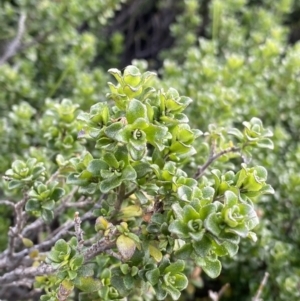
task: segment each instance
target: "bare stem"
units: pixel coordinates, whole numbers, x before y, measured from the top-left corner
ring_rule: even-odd
[[[212,292],[214,291],[209,290],[209,296],[212,301],[218,301],[220,300],[222,296],[229,287],[230,286],[229,283],[225,283],[227,284],[224,284],[221,288],[218,293],[216,292]]]
[[[56,270],[50,265],[43,263],[40,266],[36,267],[35,266],[31,267],[21,267],[17,268],[10,272],[5,273],[3,276],[0,276],[0,286],[3,286],[13,282],[27,279],[33,279],[35,276],[53,274]],[[101,253],[114,247],[115,246],[115,242],[105,238],[102,238],[87,249],[83,253],[84,259],[86,263]]]
[[[194,176],[194,179],[198,179],[202,177],[204,174],[207,168],[216,160],[227,153],[236,152],[240,151],[240,148],[238,147],[231,147],[221,151],[218,153],[211,152],[211,153],[208,159],[204,165],[200,166]]]
[[[15,203],[12,202],[7,200],[0,200],[0,205],[5,205],[10,207],[15,208]]]
[[[123,259],[121,255],[117,253],[110,249],[109,249],[105,251],[107,252],[106,253],[109,255],[114,257],[120,261],[123,262]]]
[[[8,251],[8,257],[11,259],[13,257],[16,245],[16,239],[20,237],[21,232],[26,221],[26,215],[23,214],[23,209],[26,202],[28,198],[27,193],[25,193],[23,199],[14,205],[15,217],[15,223],[14,227],[10,227],[8,235],[9,236]]]
[[[72,199],[74,195],[78,189],[78,187],[74,187],[68,195],[62,200],[60,205],[54,210],[54,216],[57,216],[63,212],[65,208],[69,203]],[[22,232],[22,236],[27,237],[28,237],[31,232],[36,230],[45,224],[45,222],[42,218],[38,218],[38,219],[29,225],[28,225],[24,228]]]
[[[89,261],[96,256],[105,251],[115,246],[115,242],[110,241],[105,238],[102,238],[97,242],[92,245],[92,246],[85,250],[84,254],[84,258],[85,262]]]
[[[116,219],[118,213],[119,213],[122,203],[125,198],[125,188],[124,184],[121,184],[119,188],[118,195],[115,205],[114,211],[113,211],[111,216],[112,216],[111,222],[113,223]]]
[[[20,43],[25,31],[25,27],[26,15],[25,13],[22,13],[19,18],[18,25],[18,29],[16,37],[9,43],[3,55],[0,59],[0,66],[2,65],[13,56],[16,54],[19,49]]]
[[[14,281],[17,281],[21,279],[29,278],[29,279],[39,275],[44,275],[53,273],[55,270],[50,266],[46,264],[41,264],[40,266],[36,267],[21,267],[17,268],[12,271],[7,273],[0,277],[0,284],[2,285],[10,283]]]
[[[81,222],[82,222],[79,215],[79,212],[75,212],[74,219],[75,226],[74,224],[75,232],[75,234],[77,238],[78,244],[78,249],[80,253],[84,244],[83,231],[81,228]]]
[[[262,280],[255,296],[252,300],[253,301],[258,301],[260,300],[260,296],[263,290],[263,289],[267,282],[269,275],[268,271],[267,273],[266,271]]]

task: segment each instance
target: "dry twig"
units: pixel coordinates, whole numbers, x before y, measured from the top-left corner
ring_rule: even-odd
[[[17,53],[18,50],[23,36],[25,31],[25,27],[26,15],[25,13],[21,13],[18,23],[18,29],[16,37],[8,44],[6,48],[4,53],[0,59],[0,66],[4,64],[7,61],[13,56]]]
[[[212,147],[212,151],[208,159],[204,165],[200,166],[194,176],[194,179],[198,179],[202,177],[204,174],[206,170],[213,162],[219,158],[224,155],[232,152],[236,152],[240,151],[240,148],[238,147],[234,147],[234,146],[223,150],[218,153],[214,153],[213,149]]]
[[[223,285],[219,291],[220,292],[214,292],[210,290],[209,291],[209,296],[212,301],[218,301],[220,300],[222,296],[229,287],[230,286],[229,283],[227,283]]]
[[[262,280],[255,296],[252,300],[253,301],[259,301],[261,300],[260,297],[261,294],[265,285],[266,285],[269,275],[268,271],[267,273],[266,271]]]

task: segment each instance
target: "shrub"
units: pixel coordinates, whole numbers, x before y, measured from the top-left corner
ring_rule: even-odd
[[[201,131],[190,128],[188,118],[183,112],[192,99],[180,95],[173,87],[165,91],[151,86],[152,72],[141,73],[136,66],[127,66],[123,74],[115,68],[108,71],[117,79],[117,85],[109,82],[110,92],[107,96],[110,101],[97,103],[91,107],[89,113],[78,110],[78,106],[66,99],[59,103],[49,103],[49,108],[41,119],[42,124],[51,121],[55,128],[48,127],[45,136],[45,156],[42,161],[32,157],[26,161],[16,160],[5,174],[7,189],[18,192],[22,198],[2,202],[15,210],[15,225],[10,228],[7,249],[3,252],[1,265],[8,270],[0,279],[1,285],[24,285],[37,275],[35,287],[44,289],[46,293],[40,300],[66,300],[75,287],[81,291],[80,300],[108,300],[139,296],[144,290],[154,294],[158,300],[164,300],[169,294],[173,300],[178,300],[181,291],[187,287],[189,281],[183,270],[198,265],[211,277],[216,277],[222,272],[219,257],[233,256],[237,253],[240,239],[248,237],[255,241],[257,236],[251,231],[259,222],[253,203],[254,199],[261,194],[272,193],[271,187],[266,184],[267,172],[263,166],[249,166],[244,163],[238,172],[213,169],[208,177],[203,177],[206,170],[214,161],[223,156],[240,157],[254,147],[272,147],[271,132],[264,129],[261,121],[256,118],[244,123],[244,132],[234,128],[227,132],[236,137],[236,142],[227,141],[221,130],[214,128],[211,133],[207,133],[205,140],[211,141],[213,147],[205,164],[194,171],[194,176],[189,176],[185,169],[191,173],[193,158],[197,153],[193,145],[195,139],[202,135]],[[37,229],[50,222],[60,214],[60,227],[41,242],[34,243],[30,230]],[[96,216],[94,232],[89,222],[81,229],[81,223]],[[66,240],[62,238],[74,226],[75,234]],[[48,157],[51,151],[60,151],[52,160]],[[48,255],[40,253],[45,247],[52,247]],[[74,221],[68,216],[73,212]],[[28,223],[32,215],[35,219]]]
[[[161,72],[165,85],[177,87],[179,92],[192,98],[194,102],[188,109],[191,125],[207,130],[209,124],[230,125],[234,126],[251,116],[259,117],[274,133],[273,141],[276,148],[272,152],[259,150],[253,157],[252,161],[263,165],[269,169],[269,180],[276,191],[274,195],[261,198],[257,205],[263,221],[258,229],[258,243],[254,246],[243,246],[234,260],[226,261],[226,271],[222,272],[221,286],[228,282],[232,287],[227,300],[251,299],[257,287],[257,277],[262,278],[266,271],[271,275],[262,296],[264,300],[299,300],[299,261],[296,255],[299,247],[299,203],[298,199],[299,183],[298,179],[299,161],[299,78],[299,42],[294,45],[288,45],[289,29],[283,25],[289,18],[297,1],[279,1],[275,2],[265,1],[228,1],[213,1],[209,7],[212,25],[206,27],[207,39],[201,37],[193,47],[184,48],[186,41],[177,36],[177,44],[174,49],[183,49],[181,53],[169,52]],[[182,29],[188,26],[196,41],[198,27],[192,23],[195,17],[187,7],[183,24],[179,19],[176,26]],[[189,5],[196,5],[198,1],[188,1]],[[177,29],[174,34],[181,31]],[[204,164],[201,160],[198,164]]]
[[[291,9],[292,1],[280,1],[275,6],[269,1],[212,1],[208,7],[212,24],[206,25],[206,38],[198,39],[199,29],[207,4],[192,0],[180,4],[185,8],[171,28],[175,41],[174,47],[161,55],[165,61],[157,79],[143,61],[137,61],[122,72],[116,69],[108,70],[118,82],[107,85],[108,75],[96,65],[100,62],[105,67],[118,66],[118,55],[122,49],[122,36],[117,33],[108,38],[105,25],[122,1],[87,1],[83,4],[74,0],[70,2],[28,1],[5,2],[1,6],[6,19],[0,27],[7,34],[3,45],[17,45],[9,64],[5,63],[6,48],[1,58],[0,93],[0,169],[4,179],[1,183],[0,262],[0,297],[9,300],[37,299],[43,293],[42,300],[79,299],[83,300],[142,299],[177,299],[184,292],[182,299],[190,298],[197,286],[206,288],[213,284],[215,290],[229,282],[232,288],[222,298],[251,300],[265,271],[271,275],[263,292],[263,300],[299,300],[299,293],[298,226],[298,182],[299,151],[298,142],[299,45],[286,45],[287,29],[281,25]],[[266,181],[266,167],[269,172],[268,180],[277,191],[273,196],[259,196],[273,191]],[[223,269],[216,285],[205,276],[218,277],[222,265]],[[270,128],[274,133],[275,150],[271,151]],[[23,42],[12,37],[23,33]],[[210,298],[220,298],[210,291]],[[257,242],[251,244],[242,237]]]

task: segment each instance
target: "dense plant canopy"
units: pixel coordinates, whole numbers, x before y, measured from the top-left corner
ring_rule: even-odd
[[[121,66],[122,56],[141,35],[150,31],[137,29],[137,38],[133,39],[122,11],[129,20],[141,20],[134,15],[143,8],[137,1],[105,0],[40,1],[18,0],[1,2],[0,109],[0,244],[0,300],[174,300],[192,298],[198,292],[200,300],[250,300],[258,293],[263,300],[299,300],[300,270],[299,251],[299,177],[300,155],[299,144],[300,46],[288,44],[288,28],[283,26],[295,4],[288,0],[273,1],[219,0],[201,2],[194,0],[178,1],[172,10],[172,1],[161,1],[144,7],[157,10],[158,15],[163,16],[165,11],[173,11],[169,19],[172,47],[156,53],[156,63],[150,60],[133,60],[129,66]],[[270,275],[262,291],[257,290],[264,275]],[[162,63],[158,70],[148,70],[158,62]],[[116,28],[116,24],[123,24],[123,28]]]

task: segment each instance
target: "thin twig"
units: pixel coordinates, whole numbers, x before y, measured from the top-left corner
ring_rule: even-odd
[[[134,188],[128,192],[124,195],[124,199],[125,199],[132,195],[137,189],[137,187]]]
[[[106,253],[111,256],[114,257],[120,261],[123,262],[123,259],[121,255],[117,253],[110,249],[109,249],[105,251],[107,252]]]
[[[25,29],[26,14],[25,13],[21,13],[18,23],[18,29],[16,37],[9,43],[3,55],[0,59],[0,66],[4,64],[7,60],[16,54],[20,45],[21,40],[23,35],[24,35]]]
[[[45,251],[49,249],[57,240],[70,233],[70,229],[74,227],[74,221],[68,220],[62,225],[49,235],[46,240],[34,246],[30,249],[24,249],[19,252],[14,254],[13,260],[8,258],[8,248],[0,255],[0,268],[8,268],[12,269],[18,265],[23,264],[23,260],[29,253],[31,249],[36,249],[40,251]],[[30,237],[30,233],[44,225],[45,221],[40,218],[31,224],[24,228],[21,235],[24,237]],[[65,208],[68,203],[72,198],[77,189],[76,188],[70,192],[70,193],[64,200],[60,206],[55,212],[55,216]],[[101,207],[101,200],[107,195],[102,195],[99,202],[92,208],[81,217],[82,222],[89,219],[94,217],[92,210],[93,209]],[[82,196],[79,200],[84,198]],[[74,202],[74,207],[76,204]]]
[[[48,180],[47,179],[46,185],[50,183],[55,180],[58,176],[60,172],[59,168],[55,173],[54,172]]]
[[[224,284],[221,288],[218,293],[216,292],[212,292],[214,291],[209,290],[209,296],[212,301],[218,301],[220,300],[222,296],[229,287],[230,286],[229,283],[225,283],[227,284]]]
[[[86,201],[81,201],[83,202],[77,201],[75,202],[77,203],[68,203],[64,206],[67,208],[71,207],[82,208],[87,207],[85,206],[90,205],[94,203],[89,197]]]
[[[61,230],[54,235],[49,239],[46,240],[39,244],[34,246],[33,248],[36,249],[43,251],[49,249],[52,245],[53,247],[54,243],[65,235],[68,234],[70,229],[74,226],[74,222],[72,221],[68,221],[61,227]]]
[[[61,203],[54,211],[54,217],[59,216],[64,210],[66,206],[72,199],[74,195],[78,189],[78,187],[74,187],[69,194],[65,196],[65,197],[61,202]],[[32,223],[24,228],[22,232],[22,236],[27,237],[28,237],[30,232],[35,231],[36,233],[37,229],[38,229],[45,224],[45,221],[41,218],[39,218]]]
[[[10,227],[9,231],[8,256],[11,259],[13,256],[15,249],[16,242],[16,238],[19,238],[24,225],[26,221],[26,217],[27,216],[23,215],[23,210],[28,198],[28,197],[26,192],[23,198],[23,199],[16,204],[15,204],[14,208],[15,212],[15,225],[14,227]]]
[[[253,301],[260,301],[260,296],[263,290],[263,289],[267,282],[269,275],[268,271],[267,273],[266,271],[262,280],[255,296],[252,300]]]
[[[78,244],[78,249],[80,253],[84,244],[84,240],[83,235],[84,233],[82,229],[81,228],[81,222],[82,222],[79,215],[79,212],[75,212],[74,218],[74,222],[75,234],[77,238]]]
[[[23,237],[30,238],[32,233],[37,233],[38,229],[44,225],[45,225],[45,221],[41,217],[36,220],[22,229],[26,219],[26,215],[24,215],[23,208],[26,202],[24,197],[18,204],[14,204],[14,208],[16,217],[16,223],[15,227],[11,227],[9,233],[9,238],[10,236],[8,247],[0,256],[0,268],[10,267],[12,269],[17,266],[22,258],[28,254],[28,249],[25,249],[19,252],[12,255],[15,248],[15,237]],[[38,245],[33,246],[39,250],[42,250],[48,248],[59,238],[67,233],[69,229],[73,227],[74,223],[72,221],[68,221],[67,223],[62,226],[66,229],[62,229],[61,226],[58,234],[54,233],[45,241]],[[62,201],[62,203],[56,208],[54,212],[54,216],[57,216],[63,212],[66,206],[65,205],[70,202],[76,192],[78,188],[76,186]]]
[[[122,183],[119,188],[118,195],[116,202],[114,208],[115,206],[114,210],[111,215],[112,217],[111,222],[113,223],[116,219],[121,207],[123,200],[124,202],[125,196],[125,187],[123,183]]]
[[[197,171],[194,176],[194,179],[198,179],[202,177],[208,167],[216,160],[220,157],[228,153],[232,152],[236,152],[240,151],[240,148],[238,147],[231,147],[221,151],[218,153],[211,153],[211,154],[205,164],[199,167]]]
[[[0,285],[4,285],[10,283],[14,281],[18,281],[21,279],[31,279],[39,275],[46,275],[54,273],[56,270],[50,265],[44,263],[37,267],[21,267],[17,268],[12,271],[6,273],[2,276],[0,276]],[[115,241],[112,241],[106,238],[102,238],[87,249],[83,253],[85,263],[89,261],[101,253],[111,248],[115,247]]]

